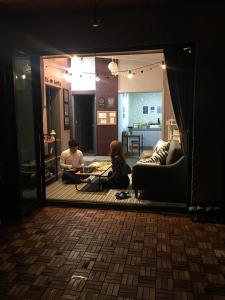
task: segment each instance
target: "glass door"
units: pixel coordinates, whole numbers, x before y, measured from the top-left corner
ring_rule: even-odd
[[[14,93],[14,104],[16,128],[16,137],[18,157],[18,166],[21,207],[22,211],[26,212],[41,202],[45,198],[43,158],[43,141],[42,124],[41,101],[40,61],[40,57],[36,55],[29,55],[21,51],[16,51],[13,56],[13,71]]]

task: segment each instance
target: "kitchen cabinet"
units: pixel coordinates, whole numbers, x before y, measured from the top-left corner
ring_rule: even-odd
[[[143,135],[143,148],[145,149],[149,149],[154,148],[157,143],[160,138],[161,140],[161,127],[159,127],[157,128],[139,129],[134,129],[132,130],[133,134],[138,134]]]

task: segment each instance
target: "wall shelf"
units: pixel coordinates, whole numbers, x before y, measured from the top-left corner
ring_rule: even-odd
[[[44,164],[45,162],[45,180],[46,184],[57,180],[58,178],[58,165],[57,146],[57,141],[55,136],[45,134],[44,137],[45,158]]]
[[[171,140],[176,140],[180,142],[180,136],[179,129],[178,127],[175,119],[170,119],[167,121],[168,131],[168,141],[171,142]]]

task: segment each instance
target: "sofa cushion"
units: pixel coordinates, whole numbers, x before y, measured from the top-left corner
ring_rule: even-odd
[[[153,151],[154,153],[158,153],[161,149],[162,150],[168,151],[169,149],[170,143],[162,140],[163,139],[159,139],[159,140],[156,145]]]
[[[166,158],[166,165],[171,164],[177,161],[183,154],[181,147],[179,142],[175,140],[172,140],[170,143],[170,145],[167,157]]]
[[[163,149],[159,149],[157,153],[155,151],[150,158],[144,158],[138,161],[141,163],[145,163],[144,164],[148,163],[153,164],[151,163],[156,164],[164,164],[166,163],[166,159],[168,151]]]
[[[153,150],[144,150],[141,154],[140,159],[144,159],[149,158],[152,156],[153,152]]]
[[[166,159],[168,152],[170,143],[162,140],[161,138],[157,143],[154,149],[154,151],[152,157],[151,157],[153,162],[158,162],[162,165],[166,164]]]

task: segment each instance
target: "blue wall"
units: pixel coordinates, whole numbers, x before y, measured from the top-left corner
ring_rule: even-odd
[[[118,139],[121,140],[122,132],[124,130],[128,130],[127,126],[133,126],[134,123],[142,123],[140,124],[149,123],[156,123],[160,118],[160,123],[162,123],[162,92],[150,92],[148,93],[120,93],[118,96]],[[148,113],[143,115],[143,106],[147,106]],[[151,113],[151,107],[154,107],[154,111]]]
[[[162,92],[155,92],[151,93],[129,93],[129,108],[128,125],[132,127],[134,123],[156,123],[158,122],[158,118],[160,119],[160,123],[162,123]],[[143,106],[147,109],[147,113],[145,115],[143,112]],[[153,110],[150,109],[153,108]]]

